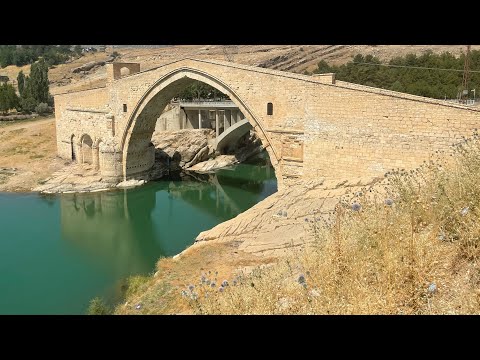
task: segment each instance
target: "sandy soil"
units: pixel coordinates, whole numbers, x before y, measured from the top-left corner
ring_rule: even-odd
[[[56,157],[56,145],[55,122],[54,118],[19,121],[10,123],[4,122],[0,122],[0,191],[28,192],[40,184],[54,172],[62,168],[66,161]]]

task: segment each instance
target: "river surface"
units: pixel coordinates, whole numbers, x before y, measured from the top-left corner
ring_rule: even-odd
[[[276,191],[277,185],[273,169],[267,164],[264,156],[253,161],[194,178],[175,176],[132,189],[84,194],[49,195],[0,193],[0,314],[84,314],[91,299],[98,296],[113,304],[121,299],[121,284],[127,276],[139,274],[149,274],[155,271],[155,264],[160,257],[176,255],[192,244],[199,233],[236,216]]]

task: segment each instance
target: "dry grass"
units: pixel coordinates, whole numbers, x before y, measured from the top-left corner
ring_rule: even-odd
[[[199,277],[196,271],[202,271],[220,279],[232,278],[234,269],[242,267],[253,267],[274,261],[272,258],[261,258],[244,252],[238,249],[238,242],[227,242],[217,243],[213,242],[191,247],[186,252],[187,254],[179,259],[167,258],[162,258],[158,261],[156,275],[148,277],[132,277],[127,280],[123,289],[126,297],[126,302],[117,306],[114,312],[118,314],[189,314],[193,312],[188,303],[182,299],[181,289],[186,288],[191,284],[199,284]]]
[[[480,270],[478,262],[480,254],[480,187],[480,143],[476,133],[473,138],[458,146],[452,159],[433,161],[412,172],[398,171],[389,174],[387,185],[371,193],[348,196],[338,206],[329,223],[311,223],[317,241],[274,265],[256,269],[248,274],[240,274],[225,287],[218,282],[212,287],[212,276],[205,272],[200,285],[183,290],[184,301],[198,314],[458,314],[480,314]],[[356,202],[362,206],[351,206]]]
[[[54,118],[38,118],[34,120],[22,120],[0,124],[0,168],[16,169],[12,175],[4,176],[0,179],[0,191],[30,191],[33,187],[37,186],[38,182],[46,178],[50,177],[52,173],[63,167],[65,161],[56,157],[56,146],[55,123]]]
[[[407,172],[400,170],[388,174],[382,185],[363,189],[344,197],[327,219],[313,221],[309,218],[314,241],[300,248],[292,248],[290,255],[280,260],[266,260],[240,252],[236,243],[213,243],[200,247],[192,246],[180,260],[160,259],[156,276],[141,280],[127,297],[127,303],[116,308],[116,314],[149,314],[184,313],[207,314],[480,314],[480,219],[480,141],[477,134],[456,147],[453,156],[439,155],[437,160],[426,163],[418,170]]]

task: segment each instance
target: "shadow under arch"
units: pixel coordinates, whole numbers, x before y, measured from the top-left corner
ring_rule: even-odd
[[[154,150],[151,140],[155,127],[156,121],[170,100],[182,90],[195,81],[203,82],[217,89],[227,95],[235,103],[251,124],[268,153],[279,184],[282,180],[279,163],[280,158],[270,139],[264,126],[251,109],[238,95],[232,88],[216,77],[199,70],[187,67],[181,67],[164,75],[152,85],[139,100],[128,120],[121,140],[123,176],[124,180],[149,170],[154,160]]]
[[[89,134],[84,133],[80,138],[81,154],[81,159],[80,163],[84,164],[82,163],[92,164],[94,160],[93,159],[94,154],[93,153],[93,146],[94,142]]]

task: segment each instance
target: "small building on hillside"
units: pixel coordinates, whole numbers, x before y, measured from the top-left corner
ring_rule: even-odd
[[[8,76],[0,75],[0,84],[8,83],[9,82],[9,78]]]

